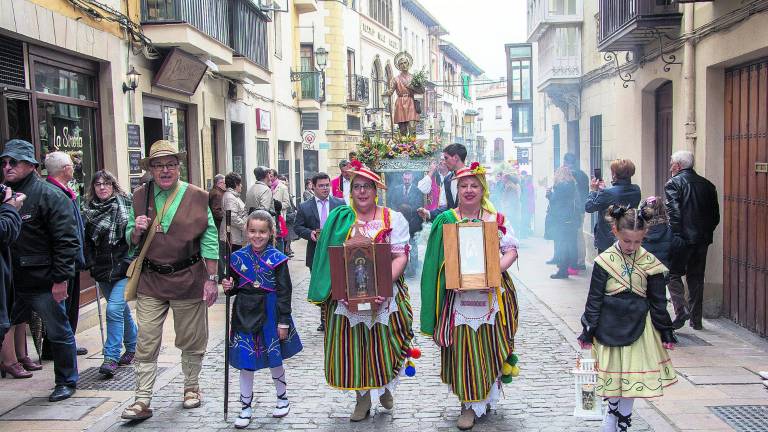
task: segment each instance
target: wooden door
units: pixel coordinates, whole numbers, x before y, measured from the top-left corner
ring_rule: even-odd
[[[673,107],[672,82],[668,82],[657,88],[655,96],[656,124],[655,145],[655,191],[657,196],[664,197],[664,187],[670,176],[669,171],[669,166],[672,153],[672,129]]]
[[[758,171],[757,162],[768,162],[768,142],[766,136],[768,129],[768,58],[758,62],[726,71],[725,86],[724,129],[725,164],[724,169],[724,287],[723,310],[734,321],[762,335],[768,334],[768,259],[768,237],[766,226],[768,219],[768,173]]]

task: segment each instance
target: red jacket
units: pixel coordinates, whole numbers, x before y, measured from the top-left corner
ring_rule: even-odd
[[[341,175],[337,177],[332,179],[331,183],[332,195],[337,198],[344,199],[343,188],[343,178]]]

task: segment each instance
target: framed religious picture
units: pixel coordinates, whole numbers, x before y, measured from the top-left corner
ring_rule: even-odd
[[[447,224],[443,225],[446,289],[459,290],[480,290],[497,288],[501,286],[500,256],[498,225],[494,222],[464,222],[466,223]]]
[[[352,227],[352,236],[341,246],[332,246],[328,248],[331,273],[331,295],[334,300],[346,300],[350,310],[354,312],[372,310],[375,305],[375,297],[392,297],[391,254],[390,243],[375,243],[361,232],[362,225],[357,225]]]

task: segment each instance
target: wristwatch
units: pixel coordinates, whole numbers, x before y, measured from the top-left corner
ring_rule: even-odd
[[[219,276],[216,274],[212,274],[214,275],[208,275],[208,281],[213,281],[217,283],[219,282]]]

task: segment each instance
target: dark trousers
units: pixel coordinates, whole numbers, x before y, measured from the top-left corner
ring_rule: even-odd
[[[67,290],[68,296],[64,303],[68,321],[72,330],[72,334],[76,334],[79,318],[80,283],[79,273],[76,273],[76,277],[68,281],[68,286]],[[46,336],[43,341],[42,348],[42,356],[48,358],[52,358],[52,351],[53,347],[50,342],[47,335],[47,327],[46,329]]]
[[[563,272],[567,271],[568,267],[576,267],[577,263],[577,229],[564,228],[554,240],[554,244],[555,248],[554,253],[554,260],[558,267],[559,272]]]
[[[690,313],[691,325],[701,325],[702,319],[703,289],[708,245],[688,245],[677,250],[672,259],[668,286],[676,316],[681,316],[686,310]],[[686,303],[685,288],[682,279],[685,275],[688,288],[688,300]]]
[[[50,291],[30,293],[16,291],[12,316],[12,323],[20,323],[29,321],[31,311],[36,312],[42,319],[51,348],[51,353],[54,362],[55,384],[75,387],[79,377],[77,369],[76,349],[74,333],[68,319],[65,301],[56,303]]]

